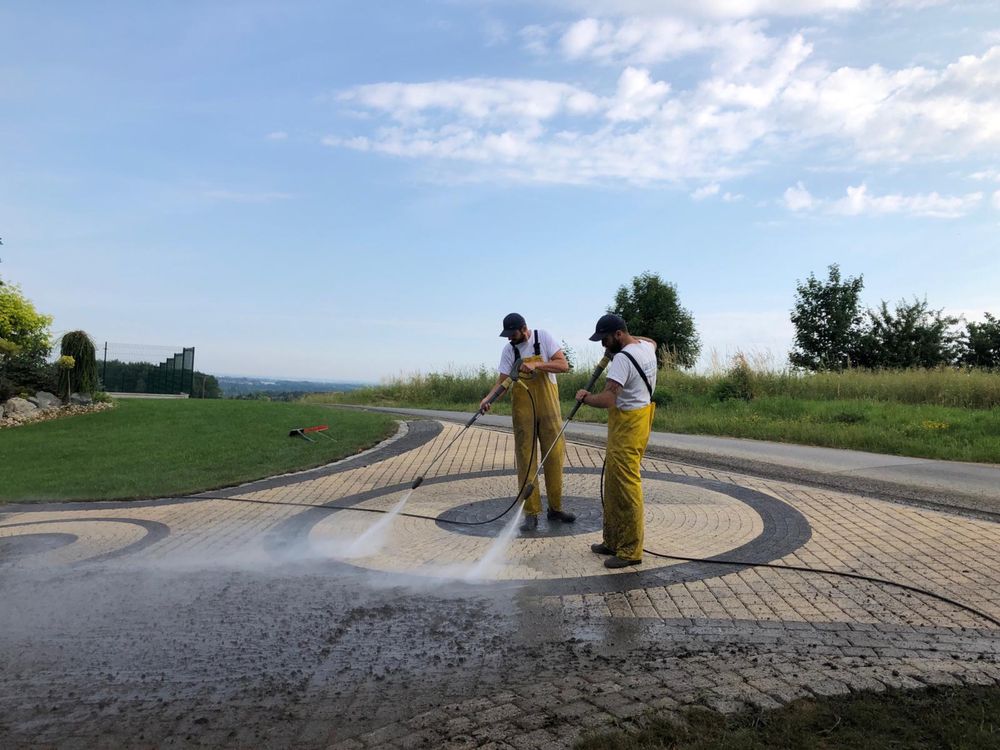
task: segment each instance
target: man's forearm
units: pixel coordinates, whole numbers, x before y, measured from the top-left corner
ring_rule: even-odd
[[[616,394],[608,389],[599,393],[589,393],[584,399],[584,404],[596,408],[608,409],[615,404],[616,398]]]
[[[493,387],[491,388],[483,399],[483,401],[487,400],[494,395],[503,384],[507,377],[504,375],[500,375],[497,380]]]
[[[547,362],[542,362],[535,364],[534,369],[537,371],[548,373],[559,374],[564,373],[569,371],[569,364],[564,360],[551,360]]]

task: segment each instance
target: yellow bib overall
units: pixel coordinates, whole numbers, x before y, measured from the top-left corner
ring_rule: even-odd
[[[536,432],[543,456],[551,449],[543,467],[548,508],[552,510],[562,510],[562,497],[564,449],[564,439],[560,435],[557,443],[552,447],[561,427],[561,413],[557,385],[550,380],[547,373],[537,371],[527,375],[522,373],[518,382],[522,387],[515,386],[512,390],[512,405],[516,463],[518,474],[519,487],[524,486],[526,477],[536,485],[525,502],[524,511],[525,515],[538,515],[541,511],[540,491],[535,478],[539,458],[532,436]],[[526,362],[544,362],[539,354],[522,359]],[[534,402],[534,414],[532,408],[532,397]]]
[[[642,556],[644,529],[644,513],[640,466],[648,441],[655,412],[655,404],[651,403],[637,410],[623,411],[612,405],[609,410],[605,476],[604,480],[603,543],[620,558],[628,560],[639,560]]]

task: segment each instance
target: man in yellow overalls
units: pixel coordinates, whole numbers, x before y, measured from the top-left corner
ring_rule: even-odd
[[[582,389],[576,395],[576,399],[588,405],[609,410],[604,487],[603,542],[590,546],[594,553],[611,556],[603,563],[607,568],[619,568],[641,564],[644,528],[644,513],[640,466],[649,439],[655,408],[652,397],[657,375],[656,342],[651,339],[630,335],[624,320],[616,314],[606,314],[598,320],[591,341],[600,341],[614,356],[607,370],[606,386],[603,392],[594,394]]]
[[[548,454],[543,467],[548,508],[547,520],[572,523],[576,515],[562,510],[562,475],[564,456],[564,441],[560,433],[562,418],[555,375],[569,371],[569,364],[558,341],[549,332],[540,329],[530,330],[521,314],[511,313],[504,318],[500,335],[511,342],[502,351],[497,382],[481,403],[481,409],[489,410],[488,400],[518,361],[519,379],[512,389],[512,402],[515,455],[520,488],[528,481],[536,484],[524,505],[525,519],[520,531],[531,532],[538,528],[541,500],[538,484],[535,480],[539,458],[536,443],[540,445],[542,457]]]

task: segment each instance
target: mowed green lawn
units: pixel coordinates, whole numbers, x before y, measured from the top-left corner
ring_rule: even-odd
[[[218,488],[286,472],[318,466],[358,452],[395,433],[397,424],[390,416],[295,403],[230,400],[147,400],[125,399],[112,410],[0,430],[0,503],[63,500],[134,499],[186,494]],[[287,436],[290,429],[327,423],[332,440],[317,436],[315,444]]]

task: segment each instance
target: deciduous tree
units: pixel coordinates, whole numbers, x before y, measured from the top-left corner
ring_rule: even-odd
[[[856,359],[858,365],[870,368],[901,369],[918,367],[927,368],[950,364],[955,361],[959,352],[959,333],[952,328],[959,322],[959,318],[943,315],[943,310],[930,310],[927,300],[914,299],[911,303],[901,299],[892,311],[883,299],[878,309],[867,311],[868,321],[860,342]]]
[[[795,302],[791,317],[795,330],[795,345],[789,356],[789,361],[793,366],[811,370],[841,370],[849,365],[860,341],[863,315],[860,308],[860,294],[863,288],[863,276],[842,278],[839,266],[833,263],[828,269],[827,281],[818,280],[811,272],[806,281],[797,284]]]
[[[624,318],[632,334],[651,338],[659,344],[657,355],[658,363],[661,367],[668,363],[689,367],[694,365],[700,351],[700,343],[691,312],[681,306],[676,286],[661,279],[657,274],[646,272],[632,279],[630,285],[623,285],[617,291],[613,305],[610,310]]]

